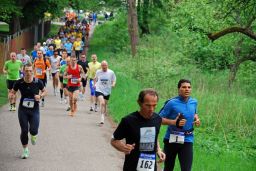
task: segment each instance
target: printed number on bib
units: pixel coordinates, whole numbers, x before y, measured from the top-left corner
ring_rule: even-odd
[[[169,143],[175,143],[184,144],[184,141],[185,137],[184,132],[174,131],[172,131],[171,135],[170,133]]]
[[[34,99],[24,98],[22,103],[22,107],[23,106],[27,108],[33,108],[34,106]]]
[[[155,169],[155,161],[156,157],[155,154],[149,154],[141,153],[138,161],[137,167],[137,171],[154,171]]]
[[[73,84],[77,84],[78,82],[78,78],[71,78],[71,83]]]
[[[41,68],[36,68],[36,75],[42,75],[43,73]]]

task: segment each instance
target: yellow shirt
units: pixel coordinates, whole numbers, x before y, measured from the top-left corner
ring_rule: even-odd
[[[88,73],[88,78],[90,79],[94,79],[96,74],[96,71],[99,69],[101,69],[101,63],[97,62],[96,63],[90,62],[88,64],[89,68]]]
[[[55,46],[56,44],[56,49],[60,49],[61,47],[61,39],[55,39],[54,42]]]
[[[82,36],[82,33],[81,32],[77,32],[76,34],[76,38],[80,38],[81,40]]]
[[[76,51],[81,50],[81,41],[75,41],[73,44],[73,45],[74,50],[78,50]]]

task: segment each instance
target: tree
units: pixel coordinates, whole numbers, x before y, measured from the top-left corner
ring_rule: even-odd
[[[224,9],[228,9],[228,12],[226,13],[224,18],[229,17],[233,19],[233,25],[230,26],[214,33],[210,33],[208,34],[208,38],[213,41],[214,41],[226,35],[233,33],[240,33],[246,36],[254,41],[256,40],[255,25],[254,23],[256,19],[256,11],[255,7],[256,5],[256,1],[252,0],[237,1],[233,0],[228,0],[230,1],[224,1],[223,4]],[[241,64],[246,61],[250,60],[256,62],[256,57],[255,52],[256,48],[254,44],[246,48],[248,50],[242,50],[242,45],[244,41],[242,37],[238,42],[234,50],[234,55],[236,58],[234,62],[229,65],[230,72],[229,81],[229,87],[231,87],[235,79],[237,71],[238,71],[240,64]],[[241,52],[246,51],[243,53]]]

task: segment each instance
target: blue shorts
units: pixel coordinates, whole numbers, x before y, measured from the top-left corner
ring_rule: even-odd
[[[90,85],[91,96],[95,96],[95,88],[93,87],[94,81],[93,79],[90,79],[90,83],[89,81]]]

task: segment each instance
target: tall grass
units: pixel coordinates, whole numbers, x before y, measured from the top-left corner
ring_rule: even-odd
[[[7,92],[6,81],[6,77],[4,75],[0,75],[0,106],[4,105],[7,101]]]
[[[182,51],[181,47],[177,45],[179,42],[178,36],[173,33],[155,36],[153,35],[141,38],[137,56],[133,59],[129,53],[129,48],[123,47],[117,51],[113,51],[112,47],[108,44],[114,44],[115,40],[106,39],[104,35],[112,34],[121,35],[109,29],[114,25],[118,25],[114,22],[122,22],[126,24],[124,21],[114,21],[97,28],[91,42],[89,53],[95,53],[109,61],[110,67],[116,72],[117,78],[117,83],[116,87],[113,91],[109,105],[109,109],[114,120],[118,122],[124,116],[133,111],[138,109],[136,102],[138,93],[142,88],[149,87],[155,88],[160,93],[160,100],[157,110],[158,112],[166,99],[177,95],[177,81],[182,78],[189,78],[192,82],[192,96],[198,99],[198,111],[202,124],[200,128],[196,128],[195,133],[194,154],[193,170],[256,170],[256,105],[255,96],[248,95],[241,82],[237,81],[231,90],[227,85],[228,71],[222,71],[208,72],[200,70],[187,56],[187,52]],[[160,134],[160,140],[164,135],[166,127],[162,126]],[[180,170],[177,162],[176,170]]]

